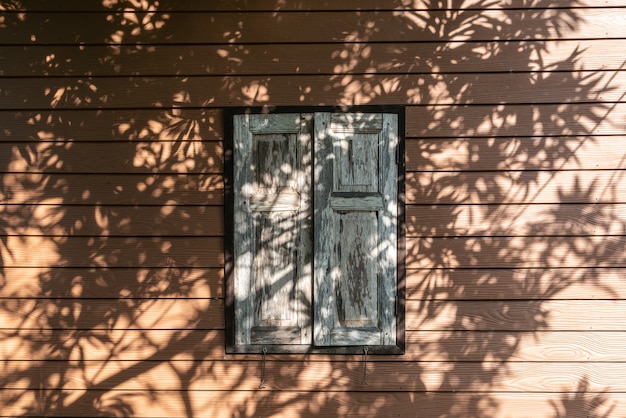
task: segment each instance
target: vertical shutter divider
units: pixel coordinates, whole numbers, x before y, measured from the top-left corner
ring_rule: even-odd
[[[330,330],[334,321],[334,311],[332,307],[334,300],[332,293],[331,264],[333,249],[332,240],[325,236],[327,232],[332,231],[332,215],[330,205],[330,193],[332,188],[333,168],[332,142],[328,132],[330,124],[330,113],[315,113],[314,126],[314,156],[313,160],[314,174],[314,191],[313,195],[314,207],[314,339],[315,345],[326,346],[331,344]]]

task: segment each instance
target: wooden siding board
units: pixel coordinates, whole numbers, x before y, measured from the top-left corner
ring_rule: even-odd
[[[548,104],[526,105],[515,104],[477,105],[406,106],[406,119],[405,134],[407,138],[437,138],[536,137],[571,136],[577,137],[612,136],[622,136],[626,103],[605,104],[578,103],[574,104]],[[11,111],[0,109],[0,121],[4,128],[0,135],[0,141],[25,141],[62,142],[63,134],[51,137],[45,135],[50,129],[48,122],[53,126],[64,126],[64,120],[77,121],[71,131],[71,137],[79,141],[83,141],[124,138],[131,139],[132,131],[113,136],[111,128],[134,120],[145,121],[134,129],[139,133],[150,120],[155,120],[172,109],[155,108],[149,109],[143,106],[139,109],[56,109]],[[209,122],[203,132],[210,139],[222,140],[223,134],[222,110],[217,108],[203,108]],[[557,122],[544,123],[552,118]],[[303,104],[291,101],[291,105]],[[44,136],[39,139],[39,131]]]
[[[578,300],[529,300],[493,301],[486,300],[482,301],[434,301],[427,304],[428,309],[419,307],[425,302],[407,301],[407,330],[449,331],[453,330],[480,331],[502,331],[513,332],[542,330],[587,332],[594,331],[619,331],[624,329],[626,322],[623,315],[626,304],[624,300],[600,300],[596,301]],[[429,310],[438,312],[437,316],[429,315]],[[598,318],[611,318],[611,321],[599,321]]]
[[[475,25],[474,31],[448,30],[445,38],[455,41],[478,40],[545,39],[578,38],[582,39],[623,38],[626,32],[625,17],[611,8],[589,8],[585,9],[570,9],[569,21],[559,21],[559,16],[539,9],[533,15],[526,10],[465,10],[453,15],[444,10],[418,11],[334,11],[330,13],[288,12],[228,13],[176,12],[157,11],[149,14],[143,31],[138,23],[144,19],[132,15],[137,12],[131,11],[126,16],[118,11],[100,13],[78,12],[61,14],[25,13],[9,17],[5,28],[4,43],[9,45],[52,44],[161,43],[182,43],[225,44],[232,43],[323,42],[365,41],[374,42],[426,42],[439,41],[442,37],[438,30],[442,22],[446,22],[446,28],[463,29],[469,20],[478,19],[488,22],[507,21],[513,22],[496,31],[489,25]],[[542,33],[522,30],[529,25],[523,20],[532,19],[534,24],[543,19],[546,24],[555,16],[557,25],[547,26]],[[204,30],[208,21],[211,25],[211,31]],[[38,28],[35,37],[30,28]],[[133,25],[139,29],[132,33]],[[349,32],[345,28],[357,28]]]
[[[13,110],[48,109],[164,107],[198,107],[209,101],[213,107],[240,104],[261,106],[270,102],[274,105],[302,105],[339,104],[348,105],[385,104],[454,105],[543,104],[595,105],[598,114],[611,108],[603,103],[622,102],[625,94],[614,86],[626,84],[626,70],[602,72],[584,71],[535,74],[523,73],[440,74],[435,77],[419,75],[357,75],[305,76],[283,75],[270,76],[180,77],[173,76],[102,78],[92,77],[0,78],[0,90],[6,93],[0,97],[0,107]],[[191,92],[203,92],[201,98],[182,104],[177,101],[177,95],[182,89]],[[86,86],[92,89],[86,100],[81,92]]]
[[[489,237],[407,238],[407,268],[457,268],[461,267],[482,268],[557,268],[576,267],[580,268],[595,267],[626,267],[625,251],[626,237],[622,236],[563,237],[559,238],[533,237]]]
[[[406,353],[400,357],[396,355],[379,355],[369,358],[369,362],[481,362],[492,355],[491,351],[501,349],[503,340],[508,339],[515,342],[510,348],[495,354],[495,358],[513,363],[524,362],[623,362],[623,341],[626,336],[623,331],[580,332],[570,331],[517,331],[504,333],[496,331],[451,331],[409,331],[406,335]],[[259,362],[260,353],[224,355],[224,331],[219,329],[188,329],[96,329],[82,333],[91,338],[83,338],[79,344],[82,350],[89,353],[89,361],[105,364],[113,357],[129,362],[137,362],[149,358],[154,362],[185,361],[190,350],[202,361],[231,361],[236,364],[246,361]],[[53,349],[54,343],[44,344],[38,349],[32,349],[29,335],[46,331],[38,329],[23,331],[19,337],[11,330],[2,330],[3,347],[1,351],[8,364],[15,362],[21,367],[36,366],[42,361],[59,359]],[[278,362],[292,362],[303,361],[328,362],[347,361],[359,363],[363,360],[362,355],[294,354],[267,354],[267,360]],[[484,342],[483,349],[470,349],[467,344],[476,337]],[[176,342],[184,338],[185,344],[183,351]]]
[[[541,300],[549,299],[558,300],[617,300],[626,299],[626,289],[623,285],[624,269],[619,267],[575,267],[553,268],[516,268],[512,266],[508,268],[480,268],[438,269],[408,269],[407,274],[407,297],[413,300]]]
[[[537,204],[595,204],[626,203],[626,189],[618,187],[626,173],[622,170],[578,170],[580,171],[494,172],[407,172],[406,187],[407,204],[520,204],[530,205]]]
[[[95,202],[105,202],[109,205],[171,205],[175,204],[194,205],[223,205],[223,176],[219,174],[162,174],[158,173],[120,174],[39,173],[33,174],[19,172],[2,174],[6,190],[0,190],[0,204],[33,204],[40,203],[89,204]]]
[[[354,392],[446,392],[450,391],[469,393],[508,392],[561,393],[578,391],[582,382],[586,382],[586,393],[623,392],[625,387],[622,378],[626,367],[625,363],[578,363],[528,362],[507,364],[506,371],[501,369],[500,362],[451,363],[391,362],[368,362],[367,385],[362,384],[363,366],[362,361],[317,362],[313,361],[279,362],[268,360],[266,364],[265,384],[268,391]],[[160,362],[144,361],[134,364],[131,373],[125,372],[126,365],[122,362],[103,371],[99,362],[85,362],[85,370],[68,370],[65,374],[65,391],[81,391],[87,388],[100,389],[122,389],[130,391],[167,391],[176,390],[203,391],[257,391],[260,380],[260,361],[235,362],[231,361],[195,362],[191,360],[175,362]],[[5,389],[53,389],[44,383],[41,388],[30,385],[28,371],[21,372],[16,361],[14,376],[26,375],[21,382],[9,382]],[[37,368],[46,376],[61,372],[65,362],[44,362]],[[189,370],[195,374],[194,379],[186,379],[180,375]]]
[[[123,408],[139,418],[189,418],[190,412],[197,416],[209,417],[228,416],[235,411],[242,416],[269,416],[277,418],[328,416],[344,417],[413,416],[418,413],[420,417],[435,417],[464,415],[470,413],[479,416],[505,416],[509,418],[526,418],[530,416],[551,416],[561,413],[574,417],[595,416],[626,416],[626,395],[619,393],[547,393],[542,394],[524,393],[435,393],[383,392],[375,394],[368,392],[243,391],[194,391],[189,393],[188,400],[178,391],[129,391],[121,389],[107,390],[89,390],[89,400],[97,399],[101,408],[97,409],[92,405],[71,405],[60,410],[46,411],[46,416],[81,417],[104,413],[114,413]],[[0,403],[11,406],[0,412],[0,417],[24,416],[36,402],[37,391],[6,390],[0,393]]]
[[[626,168],[626,154],[615,149],[626,140],[626,136],[590,136],[522,137],[454,138],[407,138],[405,155],[407,171],[498,171],[503,172],[511,170],[539,170],[552,169],[567,170],[622,169]]]
[[[134,205],[130,206],[119,206],[103,204],[62,205],[42,203],[44,204],[7,205],[0,211],[1,215],[10,225],[5,228],[4,233],[8,236],[44,236],[67,237],[72,236],[95,237],[104,235],[138,237],[153,236],[211,236],[215,237],[224,235],[224,211],[222,206],[209,206],[205,205],[189,206],[167,204],[151,206]],[[79,227],[61,224],[63,219],[69,219],[82,223]],[[42,219],[43,225],[39,228],[30,228],[26,225],[33,225],[32,218]],[[61,221],[56,224],[53,220]]]
[[[626,299],[625,292],[621,279],[624,269],[617,267],[567,267],[547,269],[502,268],[442,269],[410,269],[407,273],[407,296],[413,300],[537,300],[544,299],[565,300],[576,299],[581,300]],[[120,286],[131,295],[142,295],[146,290],[140,281],[151,277],[156,278],[177,277],[179,286],[190,297],[223,297],[223,269],[215,267],[204,269],[182,269],[173,265],[169,267],[132,267],[120,268],[76,267],[34,267],[4,265],[0,278],[6,283],[0,296],[40,297],[41,284],[34,284],[30,290],[23,289],[29,283],[39,283],[39,280],[54,277],[65,279],[68,283],[75,280],[81,283],[81,296],[88,298],[120,298]],[[65,293],[65,287],[59,285],[60,296],[70,298]],[[162,295],[157,292],[150,297],[168,297],[166,293]],[[107,281],[118,285],[106,286]],[[181,272],[172,270],[183,270],[182,276],[178,276]],[[22,286],[16,285],[21,280]],[[531,290],[527,289],[532,284]]]
[[[119,329],[152,330],[156,329],[167,330],[187,330],[198,328],[206,330],[215,329],[224,329],[224,300],[203,298],[185,298],[184,294],[171,293],[169,297],[151,298],[148,291],[142,298],[121,296],[115,299],[58,298],[2,298],[3,306],[0,312],[4,331],[22,329],[26,332],[43,333],[50,337],[49,331],[56,335],[63,332],[92,332],[94,337],[107,336],[106,330]],[[53,337],[47,344],[45,339],[27,342],[36,352],[38,347],[44,350],[48,347],[52,350],[57,343]],[[122,288],[120,293],[130,293]],[[61,327],[55,324],[65,324],[69,326]],[[64,355],[57,352],[62,360]],[[179,347],[183,352],[185,347]]]
[[[441,332],[458,331],[526,332],[545,331],[569,331],[582,333],[594,331],[622,331],[626,326],[626,302],[622,300],[508,300],[495,301],[485,300],[432,301],[408,300],[406,304],[406,314],[407,331],[437,331]],[[224,329],[223,301],[214,299],[186,299],[173,295],[177,299],[143,299],[121,298],[114,301],[103,299],[76,299],[75,303],[67,298],[67,303],[77,309],[84,305],[84,314],[80,319],[78,329],[89,329],[102,326],[102,315],[108,312],[119,316],[115,329],[191,329],[202,318],[205,323],[204,329]],[[13,299],[9,307],[3,309],[0,314],[7,330],[20,328],[37,330],[58,329],[46,325],[46,308],[52,309],[57,304],[55,299]],[[597,320],[606,317],[613,318],[610,322]]]
[[[57,154],[60,158],[46,166],[27,168],[31,173],[38,169],[50,173],[56,172],[67,173],[107,173],[111,174],[160,172],[205,173],[223,173],[223,150],[221,142],[189,141],[182,139],[178,141],[168,140],[142,141],[121,140],[106,142],[85,141],[80,143],[75,141],[40,142],[35,140],[31,143],[3,141],[2,146],[13,151],[0,158],[0,163],[4,167],[5,158],[19,159],[29,152],[44,154]],[[16,166],[11,172],[19,171]]]
[[[441,205],[406,205],[407,235],[415,237],[494,236],[533,236],[540,235],[545,237],[556,236],[601,236],[621,235],[626,225],[626,204],[606,204],[592,202],[565,204],[558,203],[550,204],[500,205],[465,205],[461,204]]]
[[[624,135],[624,2],[609,0],[597,3],[556,0],[535,9],[512,2],[451,1],[441,10],[399,13],[391,8],[430,9],[432,2],[333,2],[260,0],[240,11],[241,2],[162,3],[159,13],[112,13],[99,3],[70,0],[54,6],[39,0],[25,0],[16,6],[44,13],[3,13],[1,72],[0,150],[0,256],[0,351],[9,384],[0,389],[0,415],[93,416],[97,415],[170,416],[377,416],[385,414],[432,416],[626,416],[623,344],[626,310],[622,273],[624,269],[624,156],[619,147]],[[221,107],[233,105],[397,104],[414,101],[406,110],[408,182],[407,231],[407,355],[369,357],[365,386],[362,355],[268,355],[265,391],[260,389],[261,354],[224,355],[222,122]],[[205,146],[188,167],[170,158],[166,164],[136,164],[137,147],[166,147],[177,139],[173,126],[184,120],[195,121],[199,133],[194,142]],[[66,165],[29,166],[29,151],[68,147]],[[65,396],[56,409],[36,409],[43,401],[54,405],[56,393]],[[93,356],[84,363],[75,360],[80,346]],[[183,279],[163,280],[179,268]],[[92,166],[81,155],[101,155]],[[46,375],[66,377],[67,381],[44,380]],[[528,58],[531,50],[540,51],[540,59]],[[470,17],[480,21],[461,30]]]
[[[61,281],[59,285],[48,290],[48,295],[60,297],[58,301],[62,303],[73,297],[81,297],[87,299],[116,299],[122,297],[150,297],[155,299],[171,297],[172,294],[155,292],[149,285],[143,285],[142,282],[152,280],[155,285],[165,283],[175,279],[177,283],[170,283],[170,290],[190,298],[223,298],[223,268],[219,267],[205,268],[188,268],[182,269],[171,260],[168,267],[122,267],[118,268],[96,267],[56,267],[34,268],[4,265],[0,275],[0,279],[7,283],[0,292],[0,298],[23,297],[30,297],[35,298],[42,297],[42,288],[48,278],[56,278]],[[22,281],[22,285],[35,282],[41,280],[39,286],[35,285],[28,291],[18,291],[14,283]],[[66,283],[81,283],[73,292],[67,292]]]
[[[569,135],[573,136],[610,135],[622,135],[626,104],[622,103],[606,104],[590,103],[537,104],[535,105],[505,104],[500,105],[406,106],[406,137],[421,137],[432,138],[443,137],[452,138],[514,136],[556,136]]]
[[[617,300],[626,299],[626,290],[622,284],[623,267],[594,267],[588,268],[568,267],[556,269],[475,268],[469,269],[408,269],[407,274],[407,297],[412,300],[539,300],[548,298],[556,300]],[[34,285],[28,291],[22,288],[47,277],[65,278],[69,282],[76,280],[82,283],[80,295],[85,298],[95,298],[114,299],[120,297],[120,285],[132,295],[145,291],[140,282],[143,278],[150,277],[160,278],[179,273],[174,271],[179,267],[138,267],[116,268],[81,267],[23,267],[4,265],[0,278],[5,284],[0,297],[40,297],[41,285]],[[188,297],[223,298],[223,268],[214,267],[203,269],[185,269],[178,283]],[[60,296],[68,298],[65,287],[59,285]],[[150,296],[156,298],[169,296],[157,293]],[[104,286],[109,280],[119,286]],[[532,291],[527,290],[532,283]]]
[[[136,237],[106,236],[90,237],[70,236],[47,240],[45,236],[30,242],[19,235],[18,236],[7,236],[5,246],[11,249],[4,252],[5,265],[15,267],[47,267],[61,264],[67,267],[164,267],[172,264],[184,268],[201,268],[222,267],[224,262],[223,237],[190,236],[184,237]],[[38,248],[42,252],[36,257],[31,256],[33,248]],[[39,246],[29,245],[39,242]],[[44,241],[50,245],[41,245]]]
[[[330,11],[353,10],[388,10],[395,9],[404,10],[408,9],[427,10],[455,10],[472,8],[485,9],[497,9],[518,8],[517,3],[495,2],[482,2],[478,0],[452,0],[443,5],[434,5],[428,0],[393,0],[382,4],[377,0],[361,0],[356,4],[351,0],[338,0],[328,1],[312,0],[293,2],[284,2],[276,0],[257,0],[253,2],[246,2],[227,0],[214,0],[210,2],[202,2],[194,3],[165,1],[161,3],[162,10],[166,11],[223,12],[290,11]],[[22,0],[21,2],[0,7],[5,12],[41,11],[50,12],[76,11],[103,12],[117,9],[114,2],[109,6],[98,3],[83,2],[85,0],[65,0],[52,8],[46,0]],[[620,7],[624,3],[620,0],[605,0],[600,4],[592,0],[580,1],[573,5],[570,0],[553,0],[546,4],[541,4],[541,8],[585,8]],[[144,9],[137,7],[138,12]]]
[[[583,63],[585,68],[606,71],[623,69],[626,46],[626,39],[614,39],[610,48],[605,48],[606,40],[578,40],[512,41],[504,45],[498,42],[467,43],[461,42],[407,43],[344,43],[299,45],[294,44],[212,45],[161,45],[148,49],[130,49],[114,57],[115,65],[103,66],[99,60],[112,54],[112,47],[95,45],[85,46],[64,45],[51,47],[47,45],[3,46],[4,54],[0,55],[0,66],[4,77],[38,77],[80,75],[103,76],[150,76],[179,75],[183,76],[274,75],[300,75],[391,74],[473,73],[482,72],[525,72],[576,71]],[[57,61],[64,57],[71,57],[71,66],[45,64],[52,50]],[[473,58],[488,51],[497,51],[493,59]],[[529,59],[529,54],[541,50],[541,60]],[[436,54],[438,58],[432,62],[429,58]]]
[[[191,138],[193,143],[207,141],[206,146],[219,147],[223,134],[222,109],[213,108],[193,109],[180,109],[172,105],[168,108],[138,109],[56,109],[13,111],[0,108],[0,122],[4,128],[0,134],[0,145],[5,142],[26,143],[32,142],[43,143],[51,143],[58,147],[69,146],[67,142],[81,143],[86,142],[131,142],[139,147],[159,141],[174,143],[181,140],[180,131],[175,129],[177,123],[192,120],[200,123],[198,135]],[[188,140],[189,136],[182,135],[183,139]],[[115,168],[120,168],[117,162]],[[186,150],[183,145],[182,150]]]

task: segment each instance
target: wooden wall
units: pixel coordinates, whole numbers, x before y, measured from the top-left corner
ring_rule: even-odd
[[[626,280],[626,189],[623,185],[626,165],[626,10],[619,0],[391,0],[303,0],[213,1],[137,0],[79,1],[9,0],[0,2],[0,359],[0,415],[183,417],[234,416],[604,417],[626,416]],[[268,355],[264,388],[260,389],[262,356],[224,354],[223,271],[223,107],[247,105],[358,105],[363,104],[405,104],[407,183],[407,353],[402,356],[369,356],[365,385],[361,355]]]

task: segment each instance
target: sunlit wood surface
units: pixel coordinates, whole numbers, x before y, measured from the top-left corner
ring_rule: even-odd
[[[626,337],[626,189],[623,185],[626,165],[626,12],[622,1],[510,0],[286,1],[153,1],[13,0],[0,3],[0,411],[0,416],[272,417],[381,416],[458,417],[626,417],[626,356],[623,342]],[[230,106],[405,105],[406,354],[373,356],[290,354],[268,354],[261,388],[261,354],[224,354],[224,280],[226,267],[224,213],[225,165],[223,109]]]

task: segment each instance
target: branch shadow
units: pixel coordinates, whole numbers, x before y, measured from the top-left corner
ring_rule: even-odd
[[[571,173],[566,181],[557,178],[564,170],[589,169],[580,151],[596,142],[595,128],[609,118],[611,110],[599,98],[614,91],[605,74],[584,72],[584,50],[577,48],[558,62],[548,62],[548,39],[561,37],[584,22],[582,10],[559,8],[553,0],[516,2],[516,8],[498,8],[495,1],[476,0],[470,9],[453,8],[443,1],[424,1],[421,9],[408,8],[405,1],[392,1],[394,12],[354,13],[360,25],[353,29],[331,26],[328,35],[339,41],[317,66],[316,84],[299,80],[284,82],[279,73],[289,74],[297,63],[272,64],[284,58],[278,48],[268,55],[246,43],[229,42],[247,38],[245,16],[232,27],[213,16],[223,35],[221,49],[206,62],[188,54],[171,63],[168,74],[181,75],[175,81],[144,77],[153,56],[170,57],[167,42],[180,38],[185,23],[175,12],[179,2],[109,2],[97,27],[83,22],[69,29],[62,19],[35,27],[26,1],[3,2],[2,39],[50,39],[59,31],[80,41],[97,33],[108,46],[98,55],[73,46],[22,47],[14,71],[25,77],[51,76],[49,84],[35,99],[13,89],[1,91],[9,99],[50,103],[44,110],[1,110],[2,134],[0,209],[0,304],[4,370],[0,375],[3,407],[23,416],[135,416],[143,405],[191,418],[199,407],[220,409],[191,398],[193,390],[218,387],[221,380],[234,390],[255,390],[260,378],[260,355],[224,360],[223,321],[223,151],[220,120],[214,101],[253,105],[406,103],[419,105],[423,119],[410,139],[417,151],[407,153],[407,339],[410,361],[382,355],[363,366],[360,356],[267,356],[268,388],[226,402],[233,416],[257,416],[289,407],[301,415],[377,415],[394,403],[423,408],[431,416],[498,416],[498,396],[528,336],[551,330],[551,300],[581,284],[613,297],[617,295],[604,278],[608,268],[625,265],[624,221],[616,205],[619,179],[589,181]],[[570,416],[582,410],[599,417],[611,415],[610,401],[606,395],[585,396],[589,377],[581,376],[561,389],[574,393],[550,402],[556,416]],[[287,33],[294,28],[278,1],[267,19],[276,33]],[[380,44],[377,39],[387,26],[420,43]],[[513,64],[516,84],[494,94],[493,74],[507,73]],[[204,78],[184,75],[210,74],[217,68],[224,72],[217,91],[205,91]],[[393,395],[360,389],[364,366],[370,381],[388,385]],[[284,390],[315,374],[307,389],[285,397]],[[117,75],[115,88],[107,90],[98,74]],[[258,62],[276,74],[245,75]],[[124,109],[126,97],[136,97],[141,109]],[[438,383],[433,383],[433,368],[446,364]],[[142,101],[158,91],[159,103]],[[476,68],[470,73],[457,72],[454,68]],[[547,93],[555,104],[540,103]]]

